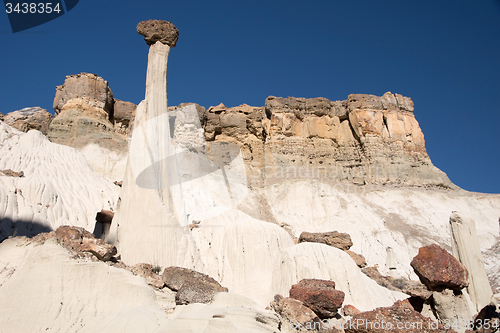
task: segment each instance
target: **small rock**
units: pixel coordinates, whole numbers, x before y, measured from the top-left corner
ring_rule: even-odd
[[[105,242],[99,239],[95,239],[93,234],[92,234],[83,228],[70,226],[60,226],[55,232],[56,238],[63,246],[68,247],[72,250],[79,252],[89,252],[95,255],[100,261],[109,261],[117,252],[116,247]]]
[[[305,306],[306,306],[312,310],[322,319],[334,317],[337,313],[337,310],[342,307],[345,295],[343,291],[335,290],[335,283],[331,281],[315,279],[302,279],[299,283],[292,286],[289,293],[291,298],[299,300],[303,302]]]
[[[411,265],[423,284],[430,290],[435,291],[440,291],[446,288],[456,290],[460,290],[468,286],[468,273],[466,268],[454,257],[442,248],[435,244],[420,248],[417,256],[412,259]]]
[[[349,250],[345,250],[346,253],[354,260],[358,267],[363,268],[367,266],[366,259],[361,255]]]
[[[1,171],[2,172],[4,176],[11,177],[23,177],[24,175],[24,171],[16,172],[10,169],[6,169]]]
[[[362,312],[352,305],[347,304],[346,306],[345,304],[341,311],[342,315],[345,316],[353,316],[358,314]]]
[[[135,265],[130,269],[133,274],[143,277],[149,285],[159,289],[163,288],[165,284],[164,283],[162,277],[156,272],[158,267],[153,267],[153,265],[145,263],[140,263]]]
[[[165,269],[162,276],[164,282],[169,289],[177,291],[176,298],[176,304],[203,303],[210,303],[217,292],[228,292],[227,288],[223,287],[215,280],[209,276],[193,270],[179,267],[172,266]]]
[[[325,244],[331,246],[338,248],[342,250],[348,250],[353,244],[350,235],[346,233],[340,233],[336,231],[331,231],[333,232],[317,233],[302,232],[299,238],[299,243],[306,242],[313,242]]]

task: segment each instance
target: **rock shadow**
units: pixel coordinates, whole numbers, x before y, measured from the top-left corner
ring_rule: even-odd
[[[6,217],[0,220],[0,243],[7,238],[13,236],[25,236],[30,238],[42,233],[53,231],[52,228],[49,227],[40,222],[36,221],[18,220],[14,220],[8,217]]]

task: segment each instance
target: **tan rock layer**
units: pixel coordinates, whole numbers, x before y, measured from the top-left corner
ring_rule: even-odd
[[[413,113],[414,105],[410,98],[388,92],[381,97],[370,95],[350,95],[346,101],[330,101],[324,98],[284,98],[271,96],[267,98],[264,107],[254,107],[247,105],[229,108],[221,104],[199,113],[204,128],[206,141],[221,141],[237,143],[241,148],[246,165],[250,185],[255,186],[270,184],[292,178],[318,178],[336,181],[348,181],[358,184],[380,184],[456,188],[442,171],[433,166],[425,148],[424,136]]]

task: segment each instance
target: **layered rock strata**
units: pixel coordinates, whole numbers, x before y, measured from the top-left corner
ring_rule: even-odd
[[[133,124],[135,107],[133,103],[115,100],[107,81],[97,75],[88,73],[82,73],[74,75],[67,76],[63,85],[57,87],[54,102],[55,117],[48,130],[48,137],[52,142],[70,146],[79,150],[85,155],[94,170],[101,175],[116,180],[122,180],[124,172],[126,157],[128,150],[127,138],[130,133],[129,127]]]
[[[240,147],[244,155],[249,176],[249,184],[257,186],[279,182],[285,179],[306,179],[314,178],[353,182],[357,184],[392,184],[401,185],[452,188],[456,188],[444,173],[433,166],[426,151],[424,137],[413,113],[414,105],[410,98],[388,92],[381,97],[371,95],[353,94],[343,101],[330,101],[324,98],[284,98],[271,96],[266,99],[265,107],[253,107],[246,105],[228,108],[222,104],[208,109],[201,117],[207,140],[236,142]]]

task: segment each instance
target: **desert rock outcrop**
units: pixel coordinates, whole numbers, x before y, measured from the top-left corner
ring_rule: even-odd
[[[222,104],[208,109],[205,114],[203,123],[207,140],[225,141],[236,140],[244,153],[250,185],[272,184],[285,179],[327,179],[335,181],[348,181],[357,184],[383,184],[456,188],[442,171],[433,166],[427,154],[423,135],[413,113],[414,107],[410,98],[388,92],[380,97],[372,95],[353,94],[343,101],[330,101],[324,98],[284,98],[271,96],[267,98],[264,107],[253,107],[246,105],[228,108]]]
[[[49,126],[53,119],[52,115],[44,109],[37,107],[28,107],[17,111],[11,112],[4,116],[3,121],[9,125],[23,132],[26,132],[32,129],[38,130],[44,134],[47,134]]]

